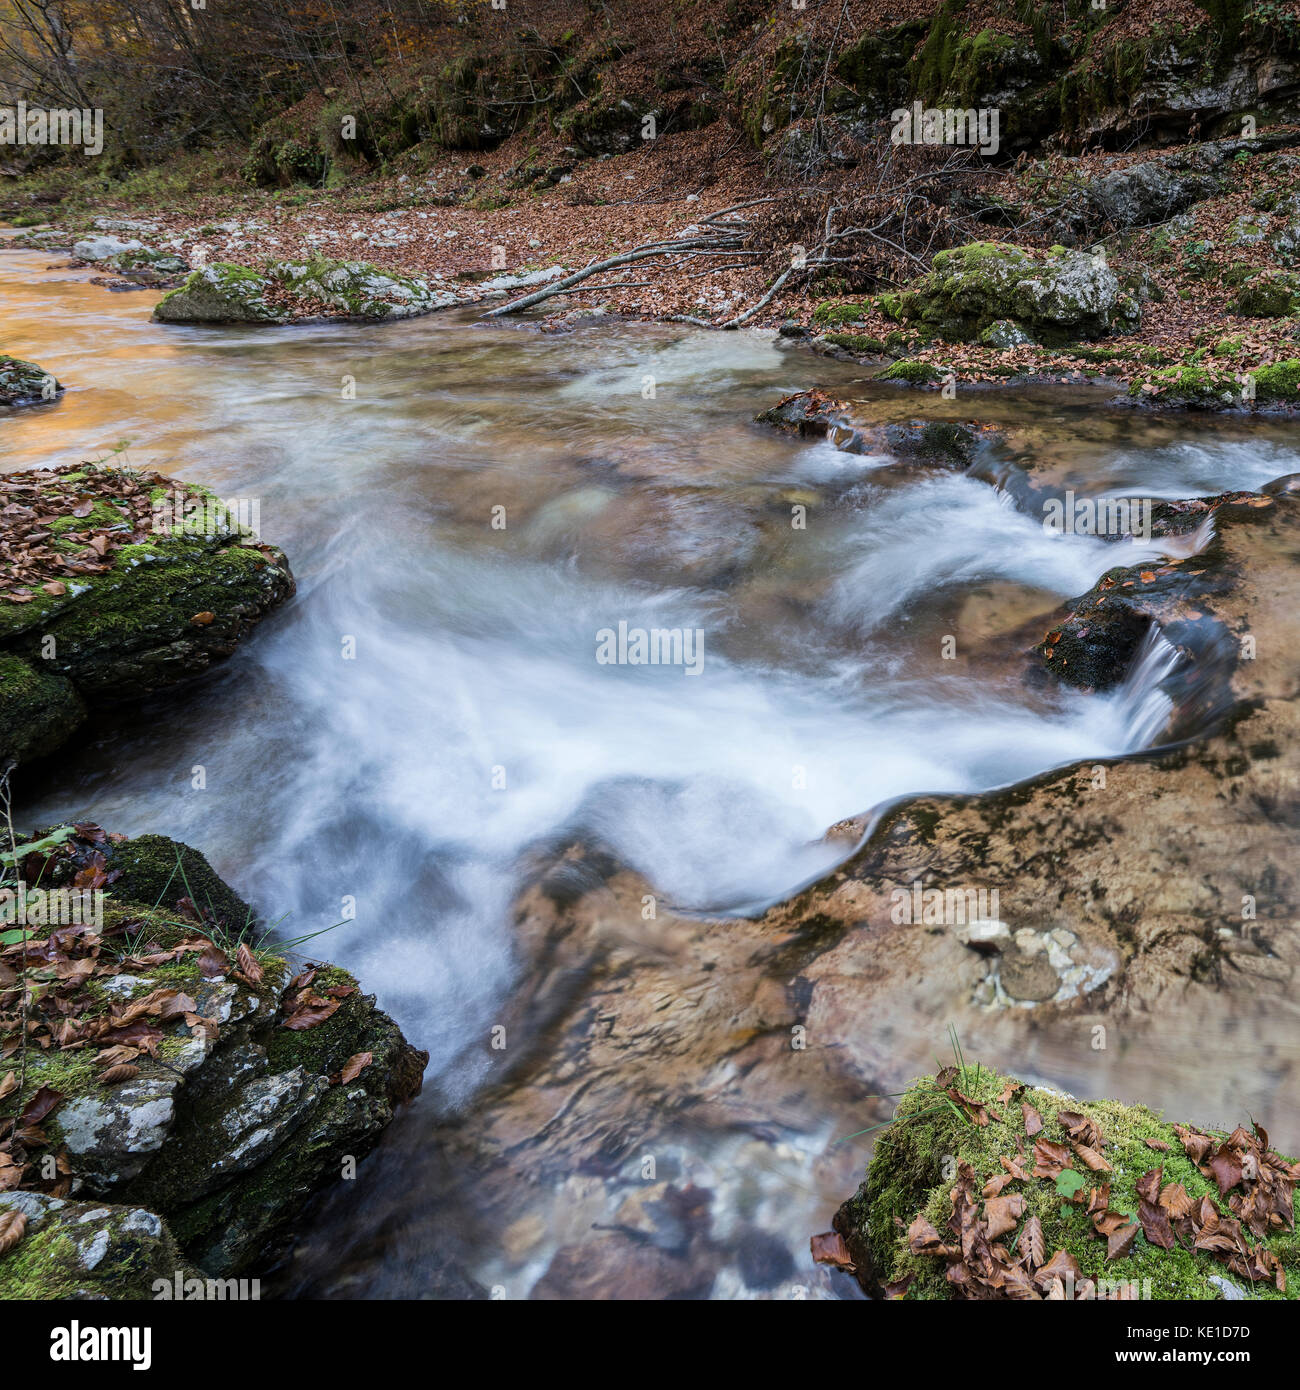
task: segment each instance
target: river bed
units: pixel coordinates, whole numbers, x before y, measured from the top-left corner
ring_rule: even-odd
[[[1258,486],[1297,469],[1292,430],[1277,424],[1140,414],[1090,389],[962,395],[956,402],[863,383],[861,368],[822,359],[773,335],[595,321],[562,335],[450,313],[392,325],[314,324],[282,329],[176,328],[149,322],[153,293],[112,293],[33,251],[0,254],[0,303],[6,350],[42,364],[68,386],[63,400],[0,418],[3,470],[102,458],[163,471],[257,505],[261,535],[287,551],[300,591],[216,673],[171,697],[89,722],[74,745],[17,786],[20,825],[89,817],[116,831],[165,833],[201,849],[236,888],[294,935],[332,927],[315,945],[354,971],[430,1059],[423,1098],[394,1125],[355,1186],[328,1199],[280,1281],[281,1294],[429,1297],[447,1255],[498,1296],[527,1297],[555,1254],[604,1226],[637,1225],[596,1161],[528,1199],[526,1230],[502,1227],[500,1200],[443,1141],[471,1118],[492,1066],[491,1033],[520,979],[510,914],[525,850],[567,835],[596,836],[678,909],[726,915],[783,898],[847,852],[825,829],[904,793],[989,789],[1074,760],[1120,755],[1158,740],[1169,712],[1157,666],[1104,697],[1025,682],[1020,634],[1113,566],[1161,556],[1161,544],[1051,535],[987,476],[1008,467],[1048,487],[1175,498]],[[850,1280],[807,1268],[806,1242],[850,1190],[866,1150],[831,1144],[860,1126],[815,1098],[780,1097],[780,1134],[676,1132],[659,1150],[675,1194],[707,1192],[709,1237],[680,1296],[853,1296]],[[1004,439],[972,472],[909,468],[753,423],[780,396],[814,385],[878,401],[882,418],[986,418]],[[602,661],[620,627],[695,635],[680,662],[656,666]],[[703,1217],[679,1199],[677,1235],[689,1245]]]

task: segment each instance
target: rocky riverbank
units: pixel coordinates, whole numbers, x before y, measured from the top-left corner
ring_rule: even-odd
[[[252,912],[215,874],[199,852],[159,836],[124,837],[81,823],[22,837],[4,856],[6,895],[25,894],[29,928],[0,931],[0,1089],[7,1121],[0,1133],[0,1294],[6,1298],[152,1297],[156,1280],[255,1275],[265,1269],[308,1198],[339,1180],[350,1178],[401,1104],[419,1092],[427,1054],[415,1050],[347,972],[326,964],[291,965]],[[47,927],[35,910],[71,893],[101,894],[99,916]]]
[[[1300,61],[1292,3],[1262,11],[1165,0],[1140,32],[1125,11],[1072,6],[1028,20],[1010,0],[973,7],[917,0],[852,26],[811,11],[778,14],[752,27],[732,17],[614,43],[591,16],[576,25],[540,16],[522,55],[472,23],[447,39],[460,57],[375,76],[360,129],[345,97],[314,94],[265,121],[248,145],[181,153],[162,168],[105,175],[77,164],[35,168],[10,181],[1,201],[29,240],[99,268],[112,288],[186,285],[159,312],[178,321],[276,322],[314,315],[386,317],[466,302],[498,308],[503,295],[601,265],[533,316],[549,331],[565,331],[587,313],[777,328],[914,385],[1110,379],[1137,404],[1213,410],[1296,403],[1300,392],[1300,123],[1292,78]],[[957,128],[964,117],[999,118],[998,138],[980,143]],[[520,109],[513,99],[522,65],[547,90]],[[722,224],[738,229],[725,248],[702,243]]]

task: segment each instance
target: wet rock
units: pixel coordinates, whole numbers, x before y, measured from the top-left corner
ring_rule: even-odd
[[[154,1297],[159,1280],[173,1286],[178,1272],[183,1280],[199,1274],[183,1256],[166,1224],[154,1213],[141,1208],[62,1199],[31,1192],[13,1191],[0,1193],[0,1214],[17,1211],[26,1217],[26,1231],[17,1245],[0,1259],[0,1300],[147,1299]]]
[[[0,407],[11,407],[34,404],[55,399],[65,389],[50,373],[36,364],[0,353]]]
[[[972,422],[925,420],[873,421],[858,404],[837,400],[816,389],[791,395],[757,417],[758,422],[797,432],[802,437],[827,438],[845,452],[861,454],[885,454],[905,462],[952,468],[967,468],[974,458],[982,440],[992,436],[991,428]]]
[[[1290,634],[1300,601],[1300,499],[1281,494],[1268,507],[1227,506],[1214,514],[1223,548],[1186,566],[1222,577],[1203,591],[1187,572],[1167,600],[1203,611],[1211,624],[1256,638],[1260,659],[1242,659],[1235,639],[1217,701],[1191,743],[1051,771],[1019,785],[976,795],[909,797],[871,817],[863,844],[814,884],[755,918],[678,916],[647,883],[596,842],[540,852],[514,910],[523,982],[502,1023],[526,1054],[507,1059],[472,1114],[439,1134],[463,1163],[481,1166],[485,1201],[499,1205],[502,1227],[519,1218],[518,1192],[558,1181],[594,1154],[613,1166],[684,1128],[699,1152],[713,1135],[818,1131],[833,1114],[844,1134],[890,1117],[868,1098],[897,1088],[929,1064],[951,1021],[969,1058],[1009,1056],[1061,1081],[1098,1075],[1185,1111],[1266,1112],[1279,1087],[1300,1075],[1300,1047],[1286,1028],[1291,984],[1243,969],[1237,959],[1269,962],[1270,973],[1300,961],[1292,904],[1300,890],[1300,807],[1297,803],[1300,653]],[[920,880],[933,885],[997,885],[1000,920],[1035,934],[1042,947],[1025,962],[1016,946],[1010,978],[1021,998],[1000,1002],[994,989],[1002,958],[970,950],[957,930],[895,923],[894,891]],[[1186,1068],[1166,1044],[1171,1014],[1195,1020],[1195,1034],[1265,1037],[1266,1065]],[[1219,929],[1247,897],[1259,907],[1251,935],[1269,943],[1266,953],[1225,951]],[[575,1249],[554,1273],[567,1289],[581,1260]],[[1079,1047],[1097,1026],[1112,1040],[1109,1053]],[[659,904],[653,921],[642,915],[647,894]],[[637,1280],[610,1273],[625,1291]]]
[[[284,961],[264,951],[258,981],[238,975],[232,960],[225,977],[204,977],[197,952],[180,952],[166,981],[191,1004],[157,1027],[163,1036],[134,1061],[140,1074],[115,1087],[100,1084],[96,1070],[68,1071],[65,1053],[45,1051],[29,1060],[24,1095],[48,1083],[64,1097],[26,1154],[35,1173],[44,1153],[62,1152],[73,1195],[145,1209],[138,1218],[160,1235],[163,1217],[192,1264],[217,1277],[263,1264],[286,1238],[303,1203],[338,1179],[346,1156],[356,1161],[372,1148],[400,1105],[418,1093],[428,1054],[415,1050],[349,974],[333,966],[317,966],[313,986],[338,1005],[324,1020],[306,1029],[287,1028],[284,997],[291,973]],[[101,864],[119,854],[125,874],[110,867],[103,930],[104,942],[131,940],[156,953],[205,931],[193,913],[203,911],[213,935],[221,936],[205,885],[219,884],[218,900],[240,903],[196,851],[157,836],[122,842],[86,838],[68,828],[48,860],[51,886],[71,881],[97,855]],[[158,909],[124,896],[127,883],[150,882],[165,864],[164,845],[184,866],[192,901],[181,879],[161,894]],[[342,1081],[345,1063],[369,1052],[370,1058],[355,1077]],[[158,866],[146,873],[140,864],[154,854]],[[247,932],[251,915],[229,928]],[[109,1253],[96,1235],[98,1260]]]
[[[29,582],[0,592],[18,597],[0,600],[0,756],[22,761],[50,752],[71,735],[89,708],[133,700],[191,678],[230,653],[267,612],[293,594],[294,582],[283,553],[239,527],[229,512],[202,505],[217,499],[161,476],[91,465],[6,476],[15,533],[26,538],[38,507],[54,547],[68,557],[46,583]],[[194,499],[212,523],[201,528],[152,523],[150,488]],[[83,487],[91,502],[79,501]]]
[[[270,278],[239,266],[225,263],[213,263],[192,272],[182,285],[163,296],[154,309],[153,318],[159,322],[180,323],[232,323],[271,324],[287,322],[291,316],[286,309],[269,301],[267,297],[273,287]]]
[[[1018,941],[1016,946],[1002,954],[999,970],[999,978],[1002,988],[1011,999],[1019,1001],[1038,1002],[1050,999],[1057,993],[1061,983],[1060,978],[1041,949],[1030,953]]]
[[[613,1235],[556,1250],[546,1271],[533,1288],[530,1298],[541,1301],[603,1301],[612,1299],[677,1300],[707,1298],[715,1275],[705,1262],[697,1263],[625,1236]]]

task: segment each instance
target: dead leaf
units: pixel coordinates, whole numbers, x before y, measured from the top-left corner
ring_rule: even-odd
[[[340,1077],[341,1083],[346,1084],[353,1080],[367,1067],[373,1062],[373,1052],[366,1051],[354,1055],[348,1059],[341,1070]]]
[[[852,1273],[856,1267],[850,1256],[846,1245],[841,1235],[834,1231],[816,1235],[811,1238],[810,1245],[812,1257],[815,1263],[829,1264]]]

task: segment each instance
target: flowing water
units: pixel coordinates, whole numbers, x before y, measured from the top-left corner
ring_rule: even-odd
[[[861,387],[860,373],[758,333],[715,334],[678,327],[594,323],[562,336],[453,313],[389,326],[311,325],[275,330],[153,325],[150,293],[112,293],[39,254],[11,249],[0,256],[0,310],[6,351],[41,362],[69,387],[63,400],[0,418],[0,464],[6,471],[109,455],[258,502],[261,534],[289,553],[299,593],[209,679],[160,701],[94,719],[65,754],[20,786],[22,824],[83,815],[123,833],[162,832],[201,848],[238,890],[297,935],[348,918],[318,944],[358,974],[431,1060],[424,1095],[369,1161],[370,1190],[439,1182],[423,1136],[471,1114],[488,1066],[485,1039],[518,979],[510,910],[521,851],[566,831],[594,833],[677,907],[728,913],[779,899],[845,853],[824,829],[905,792],[986,789],[1075,759],[1123,753],[1158,739],[1170,709],[1158,687],[1170,664],[1156,653],[1117,694],[1091,697],[1024,682],[1024,632],[1111,567],[1161,553],[1161,544],[1049,535],[989,470],[1096,495],[1192,496],[1263,483],[1296,468],[1283,431],[1224,421],[1188,423],[1101,408],[1096,391],[1023,393],[996,403],[1007,442],[968,473],[938,473],[787,436],[752,420],[782,395],[811,385],[876,395],[883,415],[921,414],[915,395]],[[319,1252],[287,1287],[298,1291],[417,1294],[428,1247],[475,1206],[474,1180],[462,1174],[418,1234],[370,1248],[342,1283]],[[733,1250],[775,1229],[795,1247],[826,1223],[828,1193],[770,1192],[758,1206],[730,1176],[738,1159],[721,1146],[681,1161],[707,1167]],[[620,627],[684,632],[681,665],[602,663],[600,633]],[[981,407],[927,397],[925,410],[963,418]],[[471,1272],[494,1283],[502,1260],[486,1251]],[[824,1140],[827,1117],[807,1115],[808,1144]],[[558,1234],[519,1267],[539,1273]]]

